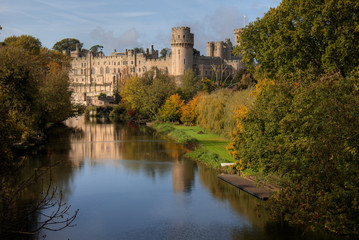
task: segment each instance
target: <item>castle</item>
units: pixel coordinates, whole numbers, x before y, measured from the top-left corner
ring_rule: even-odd
[[[192,69],[199,78],[206,77],[211,78],[212,74],[216,74],[216,78],[223,78],[234,77],[238,70],[245,67],[240,57],[236,57],[232,56],[232,52],[233,46],[229,38],[224,41],[207,43],[207,56],[198,56],[193,54],[194,36],[189,27],[173,27],[172,32],[171,46],[172,50],[170,56],[160,58],[157,50],[154,50],[152,46],[144,52],[136,52],[132,49],[124,52],[117,52],[115,49],[111,56],[105,56],[101,53],[98,54],[88,53],[83,57],[78,46],[70,53],[72,58],[72,71],[68,72],[73,92],[73,102],[87,105],[94,104],[100,94],[108,96],[113,96],[118,91],[119,87],[126,77],[135,75],[140,76],[153,67],[164,70],[170,75],[175,77],[177,84],[181,84],[179,80],[187,69]],[[239,29],[234,30],[236,42],[237,43]]]

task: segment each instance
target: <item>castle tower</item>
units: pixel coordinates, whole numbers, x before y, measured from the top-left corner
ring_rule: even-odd
[[[234,29],[235,43],[235,47],[240,46],[239,39],[239,35],[242,31],[242,29],[240,28],[238,29]]]
[[[224,46],[224,45],[223,41],[217,41],[219,42],[215,42],[215,56],[221,58],[223,58]]]
[[[227,60],[231,59],[232,54],[233,46],[229,38],[228,38],[226,39],[225,40],[225,44],[224,42],[225,48],[225,57]]]
[[[207,56],[209,57],[213,57],[214,55],[214,42],[207,42]]]
[[[193,55],[194,35],[190,31],[190,27],[176,27],[172,29],[172,37],[171,41],[172,53],[172,75],[177,76],[183,75],[186,69],[193,68]]]

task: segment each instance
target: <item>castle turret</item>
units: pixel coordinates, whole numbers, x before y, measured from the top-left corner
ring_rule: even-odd
[[[225,48],[225,58],[229,60],[230,59],[231,59],[232,54],[233,46],[229,38],[225,39],[225,44],[224,42]]]
[[[240,46],[239,38],[239,34],[243,31],[242,30],[241,28],[237,29],[234,29],[235,43],[235,47]]]
[[[214,55],[214,42],[207,42],[207,56],[209,57],[213,57]]]
[[[177,27],[172,29],[172,37],[171,41],[172,53],[172,75],[177,76],[183,75],[186,69],[193,68],[193,55],[194,35],[190,31],[190,27]]]
[[[223,58],[223,54],[224,56],[223,52],[224,52],[223,48],[224,44],[223,41],[217,41],[219,42],[215,42],[215,51],[216,49],[215,55],[216,57]]]

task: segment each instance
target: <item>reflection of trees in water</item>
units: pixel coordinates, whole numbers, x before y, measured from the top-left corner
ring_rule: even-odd
[[[264,229],[269,219],[264,208],[266,203],[242,191],[239,192],[239,189],[219,179],[216,172],[210,169],[203,167],[199,167],[199,178],[202,185],[208,188],[213,196],[220,200],[224,202],[228,202],[232,209],[242,216],[246,216],[253,224],[255,226],[259,228]]]
[[[63,125],[57,125],[50,130],[46,144],[27,155],[23,165],[19,171],[12,175],[6,176],[2,176],[2,182],[7,182],[5,187],[2,183],[1,196],[1,205],[0,210],[1,220],[0,239],[35,239],[39,237],[39,234],[27,235],[20,234],[17,232],[31,232],[39,227],[40,221],[48,219],[39,215],[39,209],[51,205],[57,206],[55,202],[60,200],[58,195],[51,196],[53,187],[56,187],[63,193],[62,204],[71,192],[69,183],[72,178],[72,165],[68,155],[71,147],[70,143],[70,139],[73,133],[81,135],[81,132],[67,127]],[[45,191],[50,186],[49,192]],[[54,167],[47,168],[52,165]]]

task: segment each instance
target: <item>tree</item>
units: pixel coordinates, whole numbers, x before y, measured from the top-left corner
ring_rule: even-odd
[[[201,96],[201,94],[199,94],[196,96],[185,105],[181,108],[181,116],[180,120],[186,125],[190,126],[194,126],[196,124],[197,118],[199,114],[197,110],[197,106]]]
[[[158,109],[162,106],[165,101],[170,95],[174,93],[175,87],[175,83],[173,79],[168,76],[163,70],[158,70],[156,68],[146,72],[141,78],[135,76],[127,80],[124,84],[120,91],[120,94],[125,105],[128,109],[137,110],[141,113],[148,116],[152,118],[157,118]]]
[[[160,58],[164,58],[170,55],[171,53],[171,49],[169,48],[163,48],[160,52]]]
[[[103,47],[104,46],[99,45],[95,45],[91,47],[89,51],[92,53],[98,54],[96,53],[102,53]]]
[[[359,63],[359,15],[357,14],[359,10],[359,5],[358,1],[352,0],[334,0],[322,1],[304,0],[300,1],[292,0],[285,0],[277,7],[269,10],[262,19],[258,19],[254,22],[249,24],[240,34],[240,47],[234,50],[235,55],[243,53],[243,59],[249,68],[253,69],[254,64],[258,64],[261,66],[260,70],[268,76],[272,77],[278,74],[289,77],[295,75],[300,76],[304,72],[308,73],[307,69],[310,69],[311,74],[319,75],[329,71],[338,71],[344,76],[350,73]]]
[[[65,38],[60,41],[56,42],[53,47],[53,50],[61,52],[66,51],[75,51],[76,49],[76,44],[80,44],[79,45],[80,50],[83,46],[83,43],[79,43],[81,42],[77,39],[71,38]]]
[[[141,53],[142,52],[143,54],[144,50],[145,49],[137,47],[135,48],[134,49],[135,53]]]
[[[194,97],[202,88],[201,83],[192,69],[187,69],[182,77],[181,90],[180,88],[181,95],[183,98],[186,101]]]
[[[175,121],[179,121],[181,117],[181,108],[183,107],[184,103],[184,102],[178,94],[173,94],[175,95],[171,95],[162,106],[159,111],[160,119],[162,119],[164,121],[168,121],[172,122]]]
[[[193,49],[193,56],[200,56],[200,51],[194,48]]]
[[[359,234],[359,206],[357,202],[359,198],[359,178],[357,173],[359,169],[359,106],[359,92],[357,87],[359,75],[358,71],[354,75],[343,78],[340,73],[323,75],[319,80],[314,80],[309,77],[304,81],[295,81],[292,85],[285,82],[266,81],[259,83],[260,87],[256,91],[256,102],[251,108],[241,108],[237,113],[237,128],[233,133],[232,154],[238,160],[242,160],[247,167],[280,177],[281,190],[276,193],[271,203],[273,213],[292,223],[299,224],[308,224],[312,227],[319,226],[336,233],[343,234]]]
[[[4,40],[5,45],[14,47],[19,48],[21,48],[27,52],[31,54],[35,55],[39,54],[41,46],[41,44],[40,40],[29,35],[23,35],[19,36],[13,36],[9,37]]]

